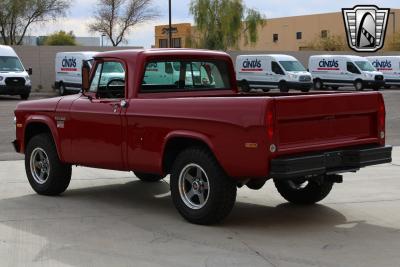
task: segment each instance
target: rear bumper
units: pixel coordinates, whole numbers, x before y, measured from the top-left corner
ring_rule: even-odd
[[[363,167],[392,162],[392,146],[380,146],[378,147],[358,148],[354,148],[317,153],[291,157],[279,158],[271,160],[271,166],[270,177],[276,179],[286,179],[297,178],[310,175],[335,174],[345,172],[353,172],[358,170]]]
[[[14,95],[29,94],[31,91],[31,86],[12,86],[0,85],[0,95]]]
[[[287,82],[288,87],[292,89],[298,90],[302,90],[303,89],[308,90],[312,88],[313,84],[311,81],[309,82]]]

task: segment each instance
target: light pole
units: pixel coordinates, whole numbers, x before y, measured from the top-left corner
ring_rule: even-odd
[[[169,0],[169,31],[168,29],[169,37],[169,47],[171,48],[173,47],[172,38],[172,15],[171,4],[171,0]]]
[[[105,46],[104,45],[103,38],[107,35],[103,34],[101,36],[101,47]]]

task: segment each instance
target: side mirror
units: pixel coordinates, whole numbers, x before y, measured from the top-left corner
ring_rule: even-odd
[[[30,74],[30,77],[33,73],[33,72],[32,68],[28,68],[28,70],[26,70],[29,76]]]
[[[82,91],[85,92],[89,90],[90,86],[89,82],[90,72],[90,66],[88,62],[84,60],[82,66],[82,72],[81,70],[82,76]]]

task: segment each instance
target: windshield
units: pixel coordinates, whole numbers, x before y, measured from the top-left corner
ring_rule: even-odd
[[[306,71],[302,64],[300,62],[296,61],[279,61],[279,62],[286,71],[296,72],[305,71]]]
[[[359,70],[366,71],[376,71],[376,70],[369,61],[355,61],[356,65],[361,69]]]
[[[0,71],[15,71],[20,72],[24,71],[24,70],[19,59],[16,57],[4,56],[0,56]]]

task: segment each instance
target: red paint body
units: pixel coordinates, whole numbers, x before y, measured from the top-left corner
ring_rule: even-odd
[[[237,179],[269,177],[269,161],[275,157],[368,144],[384,145],[384,138],[380,138],[380,132],[385,129],[384,120],[385,113],[382,95],[376,92],[360,93],[307,93],[244,95],[238,94],[232,61],[226,53],[192,50],[133,50],[101,53],[96,56],[96,62],[103,60],[116,59],[124,63],[126,70],[126,99],[129,105],[125,108],[118,106],[118,112],[113,111],[114,105],[120,103],[121,99],[109,100],[93,99],[81,94],[58,98],[24,102],[19,104],[15,112],[18,124],[22,124],[17,130],[17,143],[22,154],[25,148],[25,136],[31,123],[41,123],[49,128],[54,138],[60,158],[67,163],[100,168],[120,170],[129,170],[160,174],[164,173],[163,162],[166,144],[175,138],[187,138],[200,141],[208,146],[228,175]],[[146,61],[170,59],[205,60],[223,60],[228,63],[231,80],[232,90],[199,91],[191,92],[139,93]],[[56,117],[65,117],[64,128],[57,127]],[[275,153],[269,152],[270,144],[275,144],[278,149]]]

